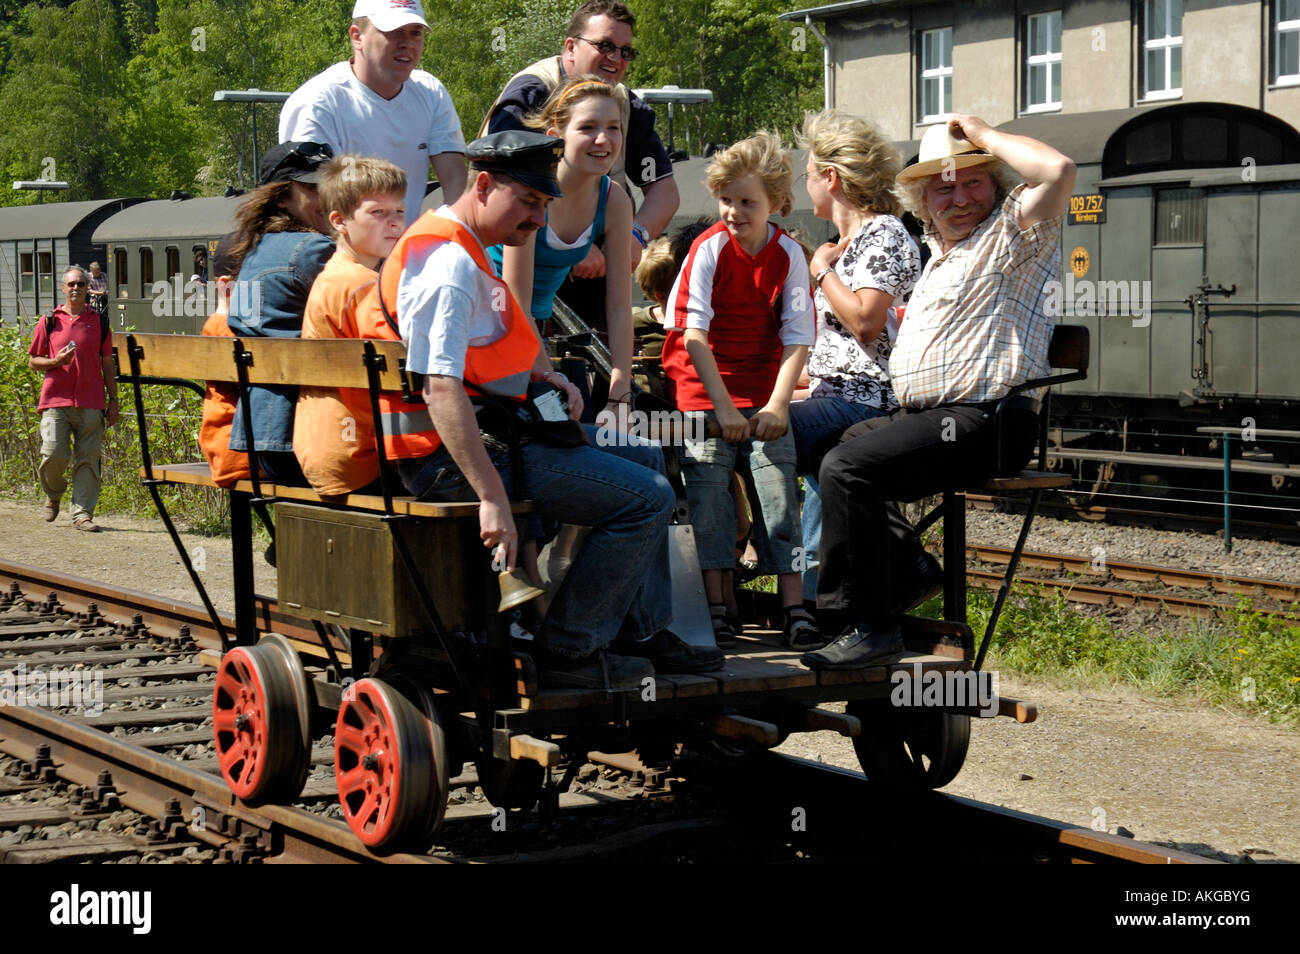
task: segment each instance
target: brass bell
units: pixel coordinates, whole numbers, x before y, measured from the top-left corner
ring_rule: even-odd
[[[545,594],[544,590],[533,585],[528,579],[522,568],[517,567],[514,571],[503,571],[499,573],[499,586],[501,596],[497,612],[505,612],[528,601]]]

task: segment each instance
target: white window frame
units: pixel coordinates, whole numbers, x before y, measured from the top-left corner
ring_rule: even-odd
[[[1289,74],[1281,74],[1279,66],[1281,60],[1280,49],[1283,34],[1295,34],[1300,38],[1300,18],[1282,21],[1280,17],[1282,16],[1281,4],[1278,0],[1274,0],[1272,22],[1273,33],[1272,42],[1273,67],[1274,73],[1273,84],[1279,86],[1300,85],[1300,72]]]
[[[953,49],[951,27],[943,27],[932,30],[921,31],[919,38],[918,60],[919,64],[919,104],[922,114],[920,120],[921,124],[945,121],[950,117],[952,108],[951,98],[952,68],[951,62]],[[947,34],[948,63],[935,66],[928,65],[925,58],[926,45],[926,37],[934,34]],[[931,114],[924,113],[926,82],[934,82],[938,84],[940,112]],[[944,96],[945,79],[947,80],[948,96]]]
[[[1045,13],[1028,15],[1025,19],[1024,50],[1025,49],[1023,113],[1032,113],[1058,111],[1062,108],[1062,103],[1059,99],[1052,101],[1052,79],[1055,72],[1059,87],[1062,56],[1060,48],[1062,34],[1061,23],[1062,11],[1050,11]],[[1053,17],[1056,22],[1056,51],[1034,55],[1030,54],[1030,39],[1033,34],[1035,21]],[[1031,98],[1031,75],[1035,67],[1043,67],[1046,73],[1045,94],[1047,98],[1043,103],[1032,103]],[[1050,20],[1049,22],[1049,39],[1051,35]]]
[[[1153,40],[1150,36],[1150,23],[1154,0],[1144,0],[1143,5],[1142,68],[1141,72],[1143,87],[1142,101],[1150,101],[1182,98],[1182,87],[1151,90],[1151,77],[1147,69],[1147,54],[1152,51],[1163,51],[1164,72],[1163,81],[1167,85],[1172,82],[1171,73],[1172,49],[1177,48],[1181,51],[1183,40],[1181,29],[1182,14],[1179,18],[1179,33],[1175,35],[1167,35]],[[1167,31],[1172,29],[1172,20],[1171,9],[1173,0],[1165,0],[1166,21],[1162,28]],[[1186,9],[1179,0],[1183,15]]]

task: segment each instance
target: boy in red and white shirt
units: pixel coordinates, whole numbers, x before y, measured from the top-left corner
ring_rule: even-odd
[[[720,646],[734,640],[723,598],[733,583],[735,512],[731,481],[740,455],[748,459],[763,520],[754,522],[760,574],[777,574],[788,642],[799,649],[824,643],[802,601],[801,578],[803,563],[793,440],[788,427],[788,405],[815,331],[810,279],[803,251],[796,241],[767,220],[773,213],[788,214],[793,204],[793,160],[774,134],[763,132],[718,154],[709,165],[707,185],[718,201],[720,222],[696,238],[670,295],[665,320],[664,366],[681,411],[704,414],[719,425],[722,437],[685,442],[682,471],[715,631]]]

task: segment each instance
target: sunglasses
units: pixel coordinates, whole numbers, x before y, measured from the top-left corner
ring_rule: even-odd
[[[632,62],[637,56],[639,51],[629,45],[620,47],[607,40],[594,41],[584,37],[576,37],[594,46],[603,56],[612,57],[617,52],[624,61]]]
[[[82,281],[75,282],[66,282],[65,287],[73,288],[82,287],[87,287],[88,282]]]

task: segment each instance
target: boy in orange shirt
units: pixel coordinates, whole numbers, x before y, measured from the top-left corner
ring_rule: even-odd
[[[356,305],[376,283],[379,263],[390,253],[405,227],[406,174],[394,164],[377,158],[344,155],[335,159],[324,168],[318,187],[322,211],[327,215],[336,239],[336,250],[312,286],[304,312],[302,338],[357,338]],[[310,485],[321,496],[353,493],[378,480],[379,472],[369,405],[364,390],[352,404],[358,411],[351,411],[336,388],[301,387],[298,400],[293,433],[293,450]]]

